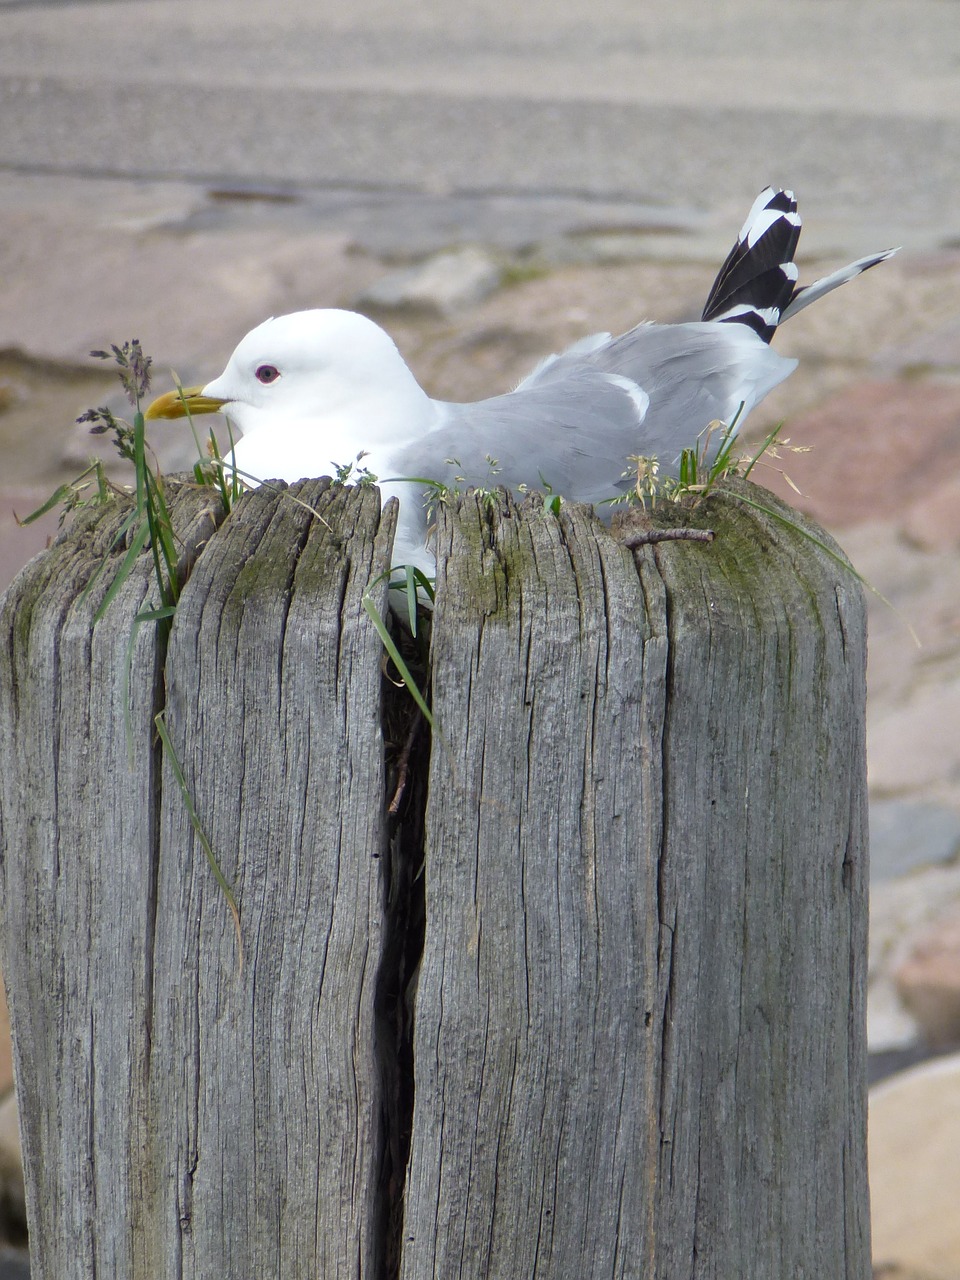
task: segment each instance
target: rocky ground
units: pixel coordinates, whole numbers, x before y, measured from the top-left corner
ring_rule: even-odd
[[[14,521],[77,471],[97,442],[73,426],[77,412],[116,394],[112,380],[86,352],[136,336],[156,358],[157,390],[167,389],[170,366],[187,382],[214,377],[240,335],[266,315],[317,304],[360,306],[385,323],[430,393],[465,400],[507,389],[543,355],[597,328],[620,330],[641,319],[694,319],[737,224],[698,211],[566,201],[495,200],[450,203],[422,198],[400,208],[359,201],[353,218],[339,221],[311,200],[212,192],[196,185],[33,178],[0,199],[0,266],[12,281],[0,302],[0,588],[56,527],[54,516],[23,530]],[[801,367],[750,419],[752,439],[783,418],[791,447],[755,477],[815,515],[836,535],[871,587],[868,735],[873,855],[869,1027],[873,1076],[960,1047],[960,455],[960,242],[943,239],[903,254],[795,318],[776,339],[779,352],[800,357]],[[935,1064],[881,1085],[872,1104],[872,1171],[878,1275],[960,1277],[960,1237],[946,1164],[960,1148],[957,1057],[943,1056]],[[853,226],[804,235],[806,276],[886,245],[863,241]],[[170,469],[188,464],[192,445],[165,426],[153,434],[157,451]],[[907,1152],[919,1171],[905,1183],[901,1162]],[[11,1080],[0,1052],[0,1091]]]

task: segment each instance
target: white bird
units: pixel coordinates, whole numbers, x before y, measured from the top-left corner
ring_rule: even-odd
[[[383,502],[396,495],[401,502],[392,563],[414,565],[432,577],[436,566],[429,545],[426,480],[447,484],[547,487],[568,499],[593,503],[621,495],[630,485],[630,457],[657,457],[664,474],[674,470],[681,454],[716,419],[740,428],[751,410],[796,368],[797,361],[776,355],[768,345],[779,324],[828,292],[894,254],[895,249],[865,257],[803,288],[794,259],[801,224],[792,192],[767,188],[759,195],[711,289],[700,322],[670,324],[641,323],[619,337],[598,333],[543,361],[511,392],[467,405],[435,401],[422,390],[387,333],[363,315],[336,309],[311,310],[269,319],[242,338],[222,374],[204,387],[169,393],[148,407],[148,419],[221,411],[240,434],[231,460],[245,482],[318,476],[355,461],[378,480]]]

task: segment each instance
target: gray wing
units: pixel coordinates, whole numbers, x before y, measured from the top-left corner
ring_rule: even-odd
[[[623,388],[595,370],[577,370],[560,384],[537,386],[473,404],[445,406],[445,425],[405,446],[393,459],[396,474],[435,480],[451,486],[548,488],[573,500],[593,502],[616,493],[629,455],[638,451],[631,442],[638,440],[641,427],[637,404]]]
[[[794,369],[796,362],[779,357],[746,326],[700,322],[682,325],[642,325],[615,339],[600,334],[543,363],[511,393],[472,404],[447,404],[441,426],[396,452],[397,475],[417,476],[462,485],[549,488],[574,501],[595,502],[617,495],[631,485],[630,456],[657,456],[665,473],[675,467],[682,449],[692,445],[712,420],[730,421],[744,403],[744,414]]]

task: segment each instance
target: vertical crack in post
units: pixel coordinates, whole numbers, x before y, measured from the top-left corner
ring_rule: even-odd
[[[375,1000],[377,1049],[383,1092],[383,1146],[378,1202],[383,1280],[396,1280],[400,1273],[405,1183],[412,1132],[414,1097],[414,1018],[416,990],[424,943],[425,917],[425,824],[431,729],[407,689],[398,683],[391,667],[383,679],[383,734],[385,743],[387,831],[383,876],[385,938]],[[394,626],[394,635],[419,689],[426,691],[429,678],[425,662],[418,655],[418,642]]]

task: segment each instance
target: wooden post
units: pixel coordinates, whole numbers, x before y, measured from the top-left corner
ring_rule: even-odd
[[[148,1006],[152,970],[157,792],[154,716],[162,705],[162,654],[153,625],[134,629],[133,617],[153,602],[148,557],[141,557],[103,621],[94,626],[92,618],[127,550],[121,528],[129,510],[116,504],[82,514],[75,527],[53,550],[33,560],[5,594],[0,620],[0,857],[3,916],[3,967],[10,1000],[19,1111],[35,1278],[133,1274],[122,1234],[137,1212],[140,1157],[149,1123],[145,1067],[150,1045]],[[186,490],[175,504],[175,523],[185,545],[183,570],[222,516],[212,497]],[[83,595],[104,560],[108,567]]]
[[[822,532],[748,484],[705,502],[690,519],[717,532],[713,544],[665,543],[629,553],[584,510],[468,498],[440,515],[437,605],[432,630],[433,747],[407,768],[402,826],[386,814],[395,779],[385,766],[383,732],[408,699],[381,678],[381,646],[359,598],[389,560],[390,520],[380,522],[375,493],[309,483],[297,495],[264,488],[248,496],[219,533],[197,532],[197,494],[185,494],[176,516],[188,546],[210,539],[182,594],[167,654],[148,625],[138,631],[130,687],[135,769],[127,769],[121,679],[132,619],[149,595],[148,565],[98,625],[78,594],[117,520],[107,516],[33,564],[9,591],[0,619],[0,739],[5,973],[11,993],[36,1277],[127,1276],[333,1278],[728,1277],[868,1277],[869,1265],[865,1143],[865,927],[864,611],[858,584]],[[243,968],[228,907],[199,846],[181,791],[151,732],[161,706],[196,810],[240,906]],[[418,984],[407,984],[397,959],[419,941],[416,903],[396,904],[400,880],[411,900],[425,887],[426,932]],[[412,1066],[399,1025],[412,1015]]]
[[[692,522],[717,531],[713,544],[665,543],[630,555],[575,507],[556,519],[527,507],[498,522],[476,501],[443,526],[433,660],[434,709],[445,741],[433,751],[427,833],[428,921],[417,1003],[414,1130],[404,1225],[404,1280],[448,1276],[763,1277],[867,1277],[870,1264],[865,1152],[866,795],[864,741],[865,623],[861,591],[826,534],[752,486],[734,486],[733,494],[706,502]],[[760,495],[774,517],[742,504]]]
[[[380,1266],[383,1141],[374,1005],[382,936],[383,756],[380,728],[380,646],[359,599],[387,563],[391,528],[377,532],[380,505],[374,492],[334,493],[314,481],[295,491],[264,489],[248,496],[216,539],[192,517],[199,496],[187,489],[173,517],[189,548],[210,541],[181,597],[165,663],[153,626],[139,628],[131,680],[131,758],[125,741],[123,675],[133,616],[151,596],[148,556],[102,622],[91,618],[121,556],[108,552],[118,513],[71,537],[17,578],[2,612],[4,969],[12,1001],[35,1280],[95,1277],[374,1275]],[[169,761],[161,761],[152,717],[165,704],[166,727],[182,762],[190,797],[242,912],[243,966],[229,909],[201,850]],[[103,556],[112,558],[100,590],[78,597]]]

